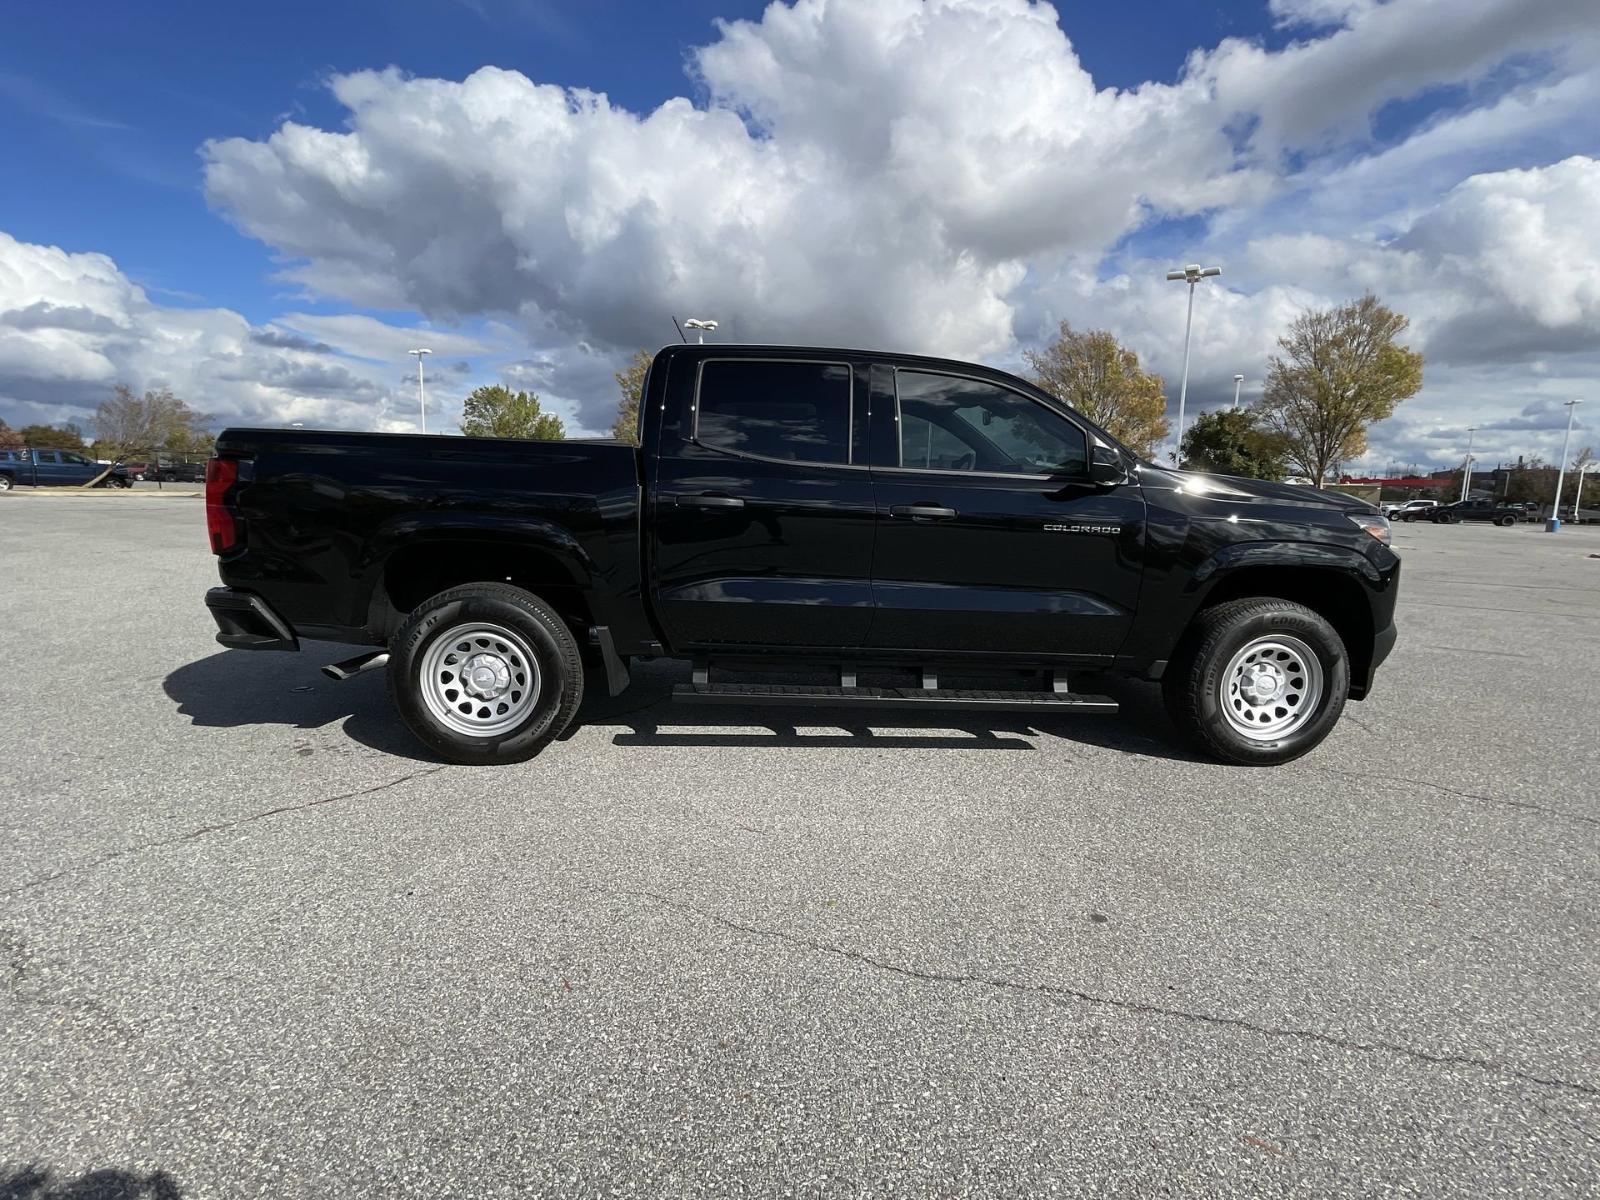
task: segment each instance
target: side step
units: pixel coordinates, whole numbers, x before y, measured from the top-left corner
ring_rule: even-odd
[[[1036,691],[769,685],[695,683],[675,685],[672,698],[678,703],[712,705],[774,705],[800,707],[975,710],[1114,714],[1119,704],[1108,697]]]

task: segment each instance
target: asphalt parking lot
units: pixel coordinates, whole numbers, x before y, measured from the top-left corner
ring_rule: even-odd
[[[837,725],[814,711],[743,726],[663,699],[679,673],[663,664],[531,764],[475,771],[429,760],[390,715],[380,672],[335,685],[317,672],[340,648],[260,656],[219,650],[200,595],[215,580],[196,499],[0,498],[0,770],[6,870],[0,884],[0,1195],[38,1196],[87,1174],[153,1196],[1265,1194],[1595,1195],[1600,1189],[1600,557],[1600,529],[1397,526],[1405,562],[1398,650],[1325,746],[1285,769],[1243,770],[1194,760],[1177,743],[1149,686],[1121,686],[1122,716]]]

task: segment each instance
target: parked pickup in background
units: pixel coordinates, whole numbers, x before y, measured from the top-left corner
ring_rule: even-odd
[[[1507,504],[1485,499],[1471,499],[1437,507],[1426,514],[1427,519],[1439,524],[1450,524],[1468,521],[1485,521],[1501,526],[1510,526],[1526,519],[1526,512],[1521,504]]]
[[[107,470],[106,464],[96,462],[75,451],[52,449],[24,449],[20,450],[0,450],[0,492],[20,485],[37,486],[80,486],[91,482]],[[129,488],[132,482],[124,468],[117,466],[96,486]]]
[[[1234,763],[1277,764],[1304,754],[1329,734],[1348,698],[1362,699],[1396,638],[1393,617],[1400,564],[1381,513],[1355,498],[1304,487],[1180,472],[1146,463],[1064,403],[1017,377],[962,362],[851,350],[679,344],[656,355],[644,386],[639,447],[599,439],[549,442],[271,429],[224,431],[206,477],[207,524],[223,584],[206,595],[224,647],[293,650],[307,637],[382,648],[329,669],[339,677],[387,658],[389,692],[405,724],[440,756],[471,764],[528,759],[573,721],[586,688],[620,693],[635,659],[670,655],[693,663],[674,697],[684,704],[1015,710],[1037,715],[1116,711],[1116,701],[1076,690],[1080,678],[1109,673],[1160,681],[1175,724],[1207,752]],[[823,676],[814,684],[754,682],[774,670]]]

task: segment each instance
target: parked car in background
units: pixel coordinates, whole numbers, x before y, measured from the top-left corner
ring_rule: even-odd
[[[51,449],[0,450],[0,492],[19,485],[38,486],[79,486],[89,483],[107,471],[107,467],[76,451]],[[132,485],[125,467],[114,467],[97,486],[126,488]]]
[[[1501,526],[1511,526],[1523,520],[1526,515],[1520,505],[1505,504],[1486,499],[1473,499],[1437,507],[1427,514],[1427,518],[1437,524],[1448,524],[1466,521],[1485,521]]]
[[[196,461],[160,459],[145,471],[145,479],[158,482],[202,483],[205,478],[205,461]]]
[[[1440,502],[1435,500],[1409,500],[1384,506],[1385,515],[1392,520],[1412,521],[1420,517],[1424,517],[1432,511],[1440,506]]]

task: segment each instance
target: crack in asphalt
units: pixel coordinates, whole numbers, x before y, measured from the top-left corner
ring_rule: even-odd
[[[215,833],[222,832],[284,814],[296,812],[371,795],[447,769],[448,763],[422,769],[383,783],[298,804],[283,805],[227,821],[206,825],[172,837],[138,844],[107,852],[96,858],[30,879],[8,889],[0,890],[0,896],[10,896],[64,878],[94,870],[131,855],[190,842]]]
[[[1548,807],[1531,802],[1514,800],[1455,789],[1435,782],[1377,773],[1362,773],[1326,767],[1310,767],[1306,769],[1325,775],[1419,787],[1464,799],[1536,812],[1563,819],[1600,826],[1600,818]]]
[[[94,1022],[116,1033],[125,1041],[132,1040],[133,1032],[126,1023],[105,1005],[97,1001],[29,994],[23,988],[29,979],[32,951],[21,932],[14,929],[0,929],[0,951],[7,961],[2,992],[18,1005],[63,1011],[92,1018]]]
[[[1020,982],[1000,977],[963,973],[924,971],[891,963],[864,953],[799,935],[747,925],[663,895],[643,891],[597,888],[601,892],[647,900],[743,934],[841,958],[863,966],[928,983],[976,985],[1004,991],[1041,996],[1060,1005],[1076,1002],[1128,1012],[1245,1031],[1260,1036],[1317,1043],[1342,1050],[1373,1054],[1388,1053],[1429,1065],[1471,1068],[1541,1087],[1570,1092],[1589,1097],[1600,1097],[1600,1087],[1563,1079],[1537,1075],[1507,1065],[1469,1055],[1438,1053],[1390,1042],[1364,1042],[1318,1031],[1261,1025],[1244,1019],[1099,995],[1060,985]]]

